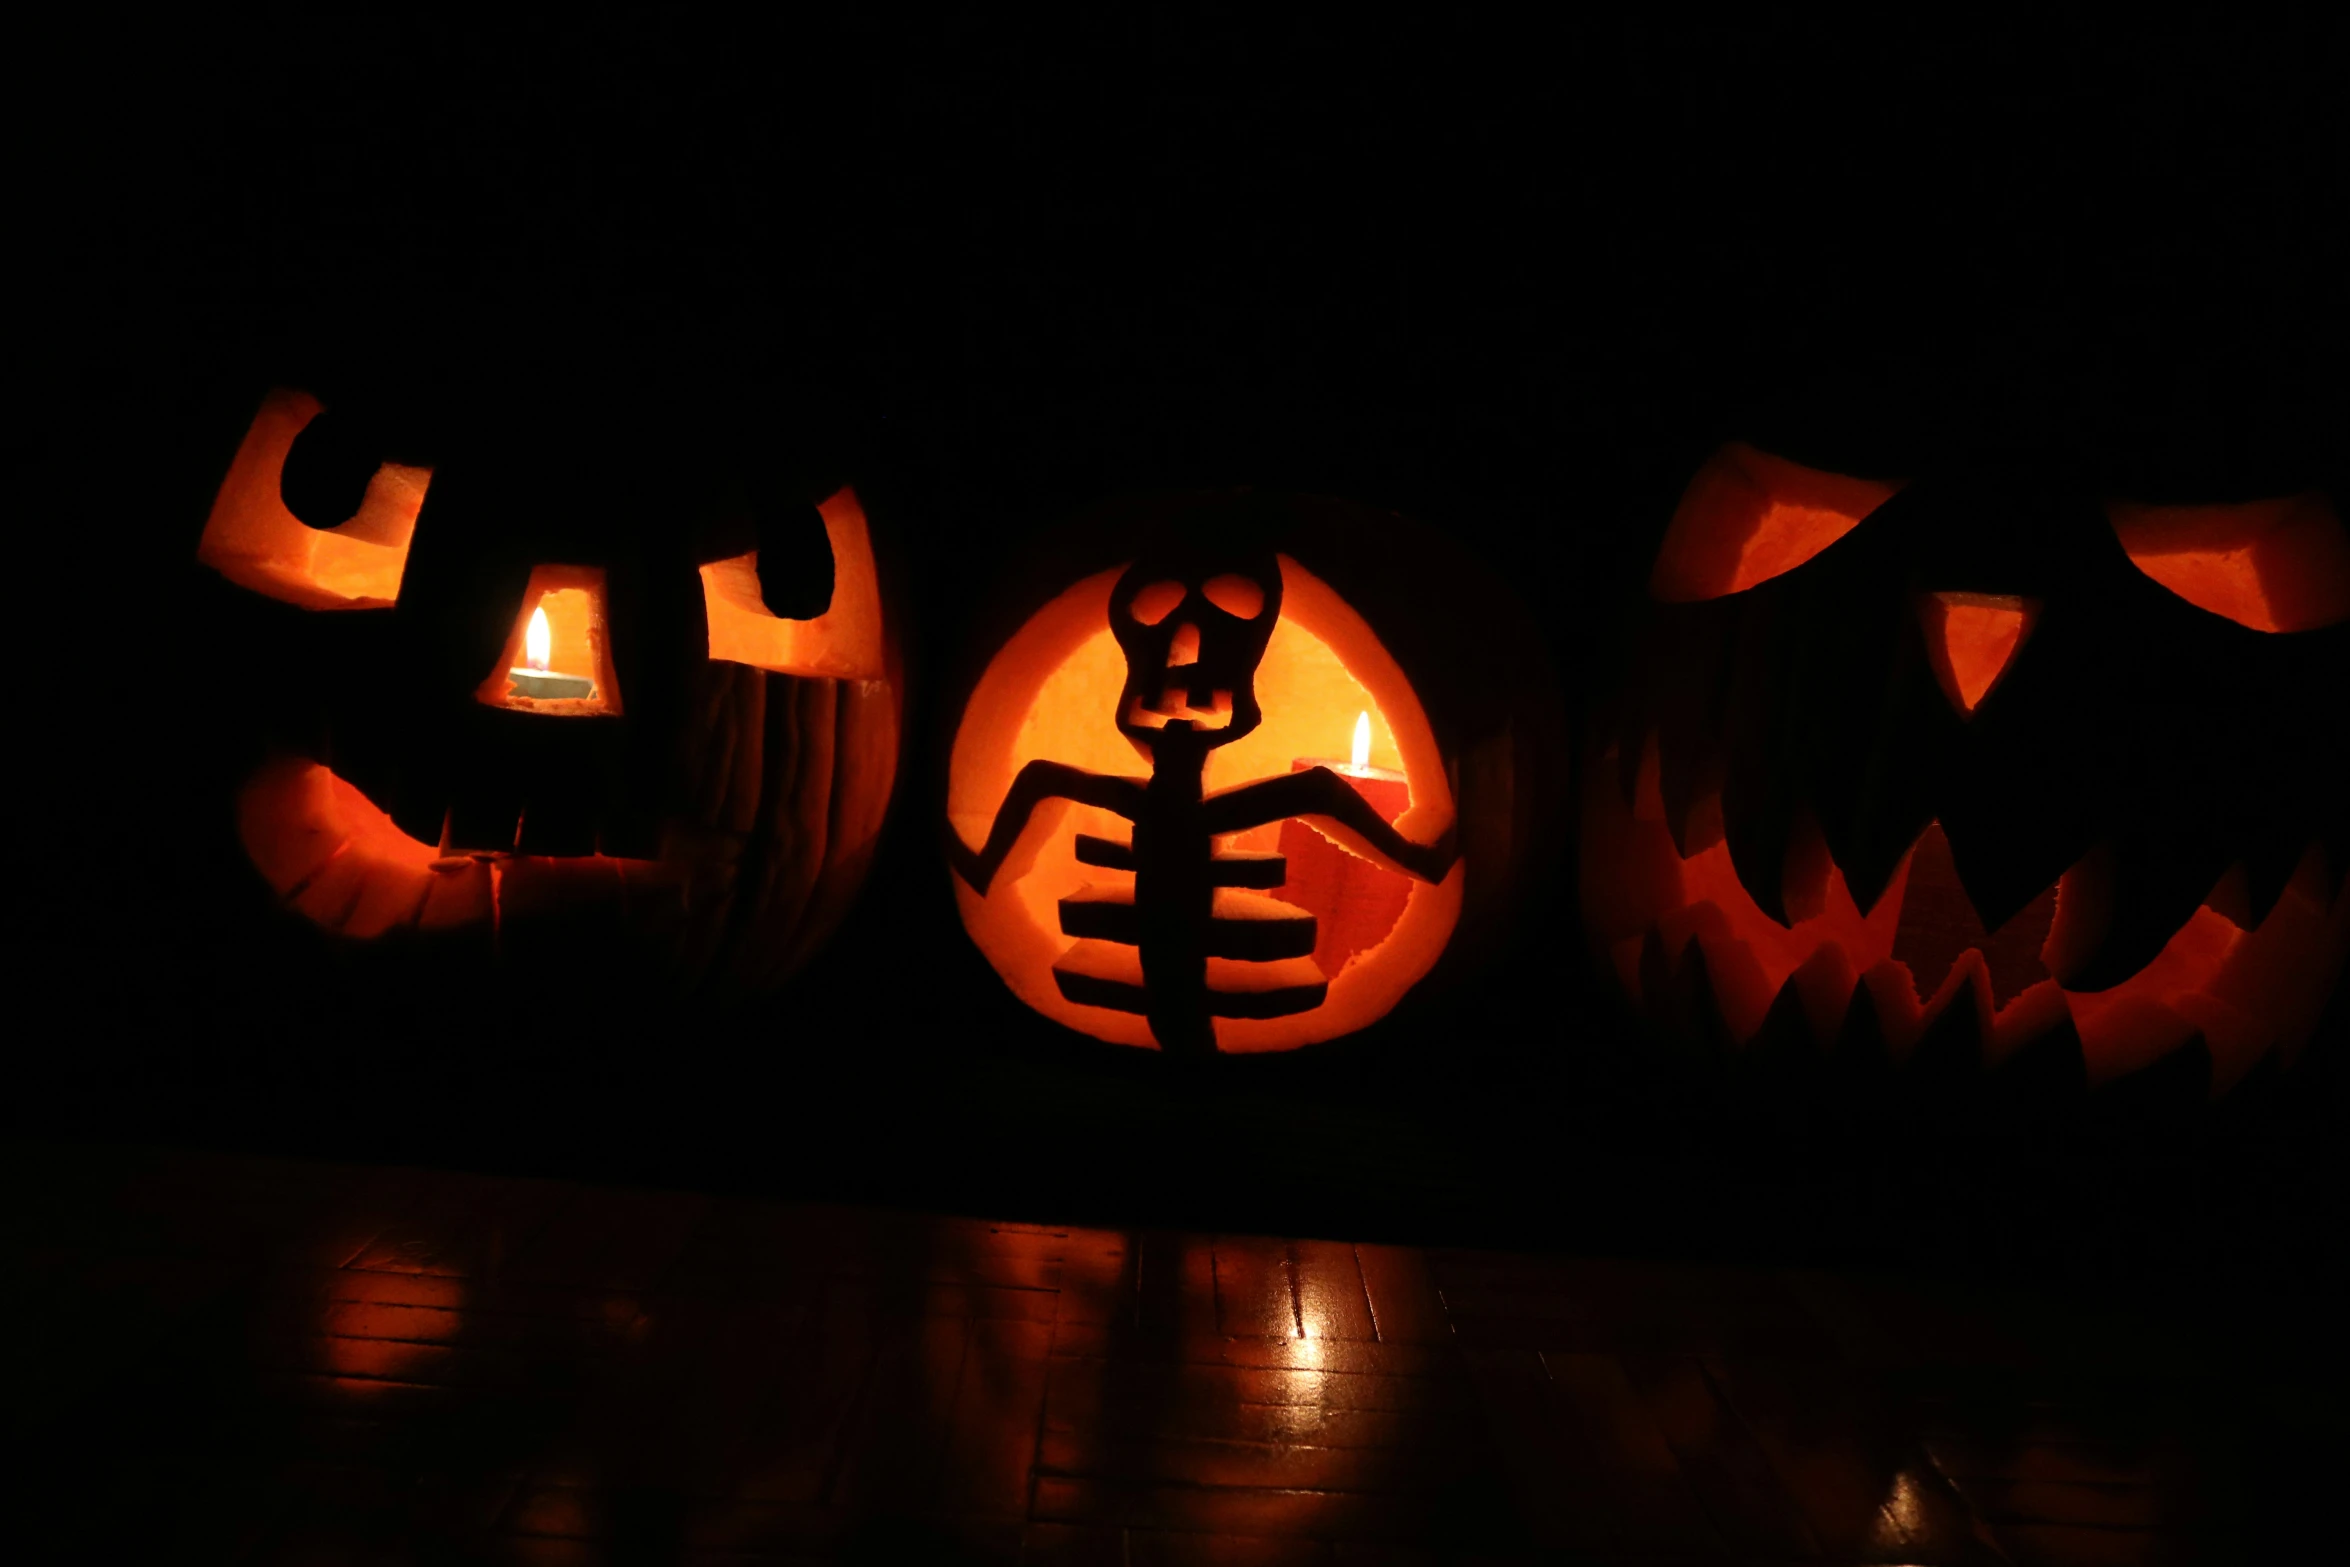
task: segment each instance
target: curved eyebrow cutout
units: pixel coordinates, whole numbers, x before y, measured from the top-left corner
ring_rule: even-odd
[[[325,411],[317,398],[300,390],[279,387],[264,397],[217,493],[197,548],[197,560],[240,586],[303,609],[330,611],[388,609],[396,603],[415,527],[433,470],[384,461],[368,482],[355,514],[330,526],[312,526],[289,510],[281,492],[282,473],[299,435]]]
[[[1835,542],[1899,490],[1901,484],[1820,472],[1768,454],[1743,442],[1731,442],[1715,453],[1690,481],[1675,512],[1651,574],[1648,592],[1661,603],[1697,602],[1745,590],[1800,566]]]
[[[758,570],[758,551],[701,566],[710,658],[784,674],[854,680],[883,679],[886,670],[883,611],[876,563],[867,519],[852,488],[844,487],[818,505],[835,565],[834,587],[826,610],[805,621],[780,617],[766,604]]]
[[[2106,514],[2128,557],[2140,571],[2188,603],[2254,630],[2273,633],[2319,629],[2350,618],[2350,536],[2323,493],[2314,492],[2237,504],[2157,506],[2111,501]]]

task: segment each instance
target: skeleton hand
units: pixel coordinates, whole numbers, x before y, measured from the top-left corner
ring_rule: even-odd
[[[1344,829],[1339,836],[1356,842],[1402,870],[1426,882],[1440,882],[1458,857],[1456,828],[1448,827],[1434,844],[1421,845],[1403,837],[1354,789],[1326,766],[1245,785],[1209,799],[1204,806],[1209,832],[1218,835],[1293,817],[1319,816]]]

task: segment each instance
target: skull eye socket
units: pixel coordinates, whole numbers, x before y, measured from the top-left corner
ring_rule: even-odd
[[[2311,492],[2281,498],[2228,505],[2156,506],[2110,501],[2107,515],[2125,552],[2140,571],[2188,603],[2254,630],[2272,633],[2318,629],[2350,618],[2350,537],[2323,494]]]
[[[1735,441],[1718,451],[1690,481],[1674,514],[1650,578],[1650,596],[1666,603],[1696,602],[1742,591],[1795,569],[1829,547],[1897,492],[1900,484],[1827,473],[1798,465]]]
[[[1215,606],[1240,619],[1253,620],[1263,611],[1265,597],[1262,587],[1250,578],[1236,574],[1226,573],[1210,578],[1203,586],[1203,593]]]
[[[1185,598],[1186,590],[1183,584],[1169,579],[1149,584],[1136,593],[1129,606],[1129,613],[1136,622],[1145,625],[1155,625],[1164,620]]]

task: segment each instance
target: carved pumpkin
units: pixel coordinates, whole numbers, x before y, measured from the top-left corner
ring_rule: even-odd
[[[756,990],[788,975],[838,920],[863,878],[894,785],[902,710],[897,648],[865,510],[847,486],[794,487],[761,467],[759,446],[586,397],[429,427],[353,397],[330,409],[307,391],[280,388],[263,399],[219,489],[197,555],[274,621],[244,682],[262,690],[273,745],[237,799],[238,832],[251,864],[293,911],[354,943],[454,945],[547,978],[621,976]]]
[[[966,930],[1015,996],[1050,1019],[1102,1040],[1192,1057],[1287,1050],[1365,1029],[1464,952],[1487,952],[1548,852],[1544,793],[1563,784],[1557,709],[1542,651],[1505,587],[1403,519],[1334,501],[1239,492],[1132,502],[1088,517],[1013,603],[984,666],[956,706],[946,801],[952,881]]]
[[[1866,1034],[1899,1060],[1930,1035],[1995,1066],[2023,1052],[2077,1058],[2071,1074],[2105,1084],[2201,1040],[2220,1092],[2272,1053],[2287,1062],[2314,1030],[2349,950],[2350,752],[2337,733],[2350,674],[2350,541],[2322,493],[2242,503],[2152,506],[2105,499],[2077,477],[2024,466],[1882,481],[1814,470],[1740,443],[1706,463],[1685,492],[1655,560],[1621,699],[1598,715],[1583,792],[1582,903],[1589,933],[1629,996],[1660,1022],[1751,1050],[1793,1038],[1824,1046]]]

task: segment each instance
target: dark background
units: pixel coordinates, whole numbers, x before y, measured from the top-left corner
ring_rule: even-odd
[[[32,92],[27,248],[56,270],[18,300],[40,430],[16,532],[11,1124],[23,1133],[179,1141],[1091,1220],[1647,1252],[2309,1280],[2339,1258],[2340,999],[2306,1070],[2206,1109],[2156,1094],[1993,1129],[1911,1104],[1840,1119],[1744,1105],[1653,1049],[1594,984],[1574,929],[1571,867],[1487,982],[1342,1047],[1190,1077],[1058,1034],[1013,1005],[962,941],[930,839],[941,716],[923,702],[1023,539],[1105,492],[1249,481],[1398,507],[1460,537],[1519,584],[1578,703],[1687,473],[1723,437],[1767,432],[1793,456],[1885,473],[1992,446],[2080,451],[2148,498],[2344,487],[2346,208],[2339,24],[2267,32],[1988,25],[1849,33],[1817,23],[1569,22],[1538,30],[901,24],[740,33],[597,21],[495,29],[399,15],[61,40]],[[564,1020],[509,998],[420,994],[275,917],[237,859],[224,802],[251,745],[210,690],[195,534],[257,387],[318,356],[509,384],[519,400],[562,378],[712,402],[796,398],[808,450],[844,456],[902,531],[914,678],[908,768],[882,862],[852,923],[791,994],[747,1012],[633,1001]]]

